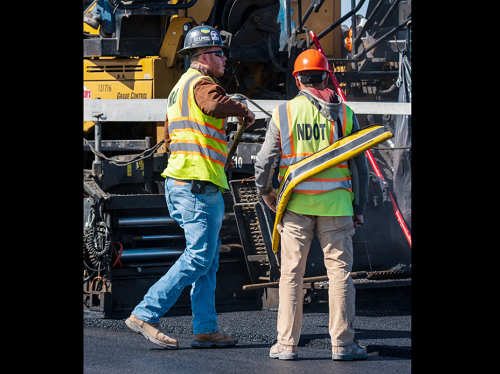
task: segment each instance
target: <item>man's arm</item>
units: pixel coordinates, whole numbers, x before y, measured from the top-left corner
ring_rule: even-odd
[[[196,84],[194,88],[194,98],[198,106],[202,112],[214,118],[221,119],[233,116],[240,118],[241,122],[244,117],[249,117],[247,127],[251,125],[255,122],[255,116],[253,112],[248,109],[245,105],[234,100],[226,96],[225,90],[219,85],[209,79],[200,79]]]
[[[272,185],[272,179],[276,167],[280,159],[281,150],[280,133],[278,128],[273,119],[271,119],[266,133],[265,140],[260,150],[256,156],[255,166],[254,164],[255,172],[255,183],[259,194],[264,196],[271,194],[270,198],[272,198],[272,194],[273,190]]]
[[[357,156],[348,160],[348,166],[351,173],[352,186],[354,195],[353,208],[353,215],[362,215],[364,214],[368,196],[369,178],[369,171],[365,154],[364,152]],[[353,122],[352,133],[359,130],[360,128],[356,115],[353,112]]]

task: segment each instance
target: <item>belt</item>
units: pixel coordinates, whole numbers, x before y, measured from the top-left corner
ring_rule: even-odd
[[[201,182],[205,184],[205,185],[209,184],[213,184],[215,187],[215,184],[209,181],[195,180],[187,180],[181,179],[170,177],[167,178],[173,179],[178,181],[183,182],[190,184],[194,181],[199,182]]]
[[[216,187],[217,187],[215,184],[209,181],[197,180],[186,180],[169,177],[167,177],[176,180],[177,181],[183,182],[191,185],[191,192],[204,194],[205,188],[206,185],[210,184]]]

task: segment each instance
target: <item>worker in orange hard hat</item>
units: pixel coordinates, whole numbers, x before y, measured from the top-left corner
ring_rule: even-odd
[[[342,25],[342,31],[344,35],[343,44],[344,48],[348,50],[348,51],[352,51],[352,27],[348,30],[347,31],[347,26]],[[357,16],[356,14],[356,31],[359,32],[362,28],[366,22],[366,20],[363,16],[358,14]]]
[[[279,290],[279,306],[277,326],[278,335],[277,342],[270,350],[270,357],[293,360],[298,358],[298,344],[301,331],[303,296],[303,281],[309,249],[316,231],[324,256],[329,282],[329,331],[332,341],[332,359],[337,360],[363,359],[367,357],[366,349],[354,342],[355,291],[351,275],[353,260],[352,237],[357,227],[363,225],[363,216],[367,199],[369,182],[367,161],[363,153],[347,161],[317,174],[294,187],[278,228],[281,240],[281,266]],[[296,58],[293,71],[299,91],[296,97],[274,109],[262,147],[256,157],[255,168],[255,186],[270,210],[277,211],[277,194],[271,183],[275,168],[279,159],[278,178],[281,182],[291,164],[296,163],[330,145],[339,139],[360,129],[358,121],[351,108],[340,100],[334,91],[325,87],[328,79],[329,63],[321,53],[313,49],[307,49]]]
[[[308,49],[301,53],[297,58],[294,65],[294,70],[292,74],[297,77],[298,73],[304,71],[323,71],[328,72],[330,71],[328,62],[324,55],[318,51],[314,49]]]

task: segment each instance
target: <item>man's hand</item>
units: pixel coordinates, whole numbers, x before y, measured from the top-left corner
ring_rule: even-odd
[[[357,228],[363,225],[364,224],[363,215],[353,215],[352,220],[353,218],[354,228]]]
[[[273,189],[268,195],[262,195],[262,197],[267,206],[274,212],[278,211],[277,210],[277,191]]]
[[[250,118],[249,119],[247,123],[246,128],[247,128],[254,124],[255,122],[255,115],[249,108],[248,110],[248,114],[246,117]],[[238,117],[240,126],[242,124],[245,117]]]

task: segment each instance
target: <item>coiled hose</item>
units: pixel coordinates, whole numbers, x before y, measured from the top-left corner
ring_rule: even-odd
[[[94,224],[95,214],[93,210],[92,211],[84,231],[84,256],[85,254],[85,249],[88,252],[89,258],[92,264],[93,268],[91,268],[83,261],[89,271],[97,271],[104,270],[111,261],[111,251],[112,239],[110,231],[105,221],[99,221]]]

